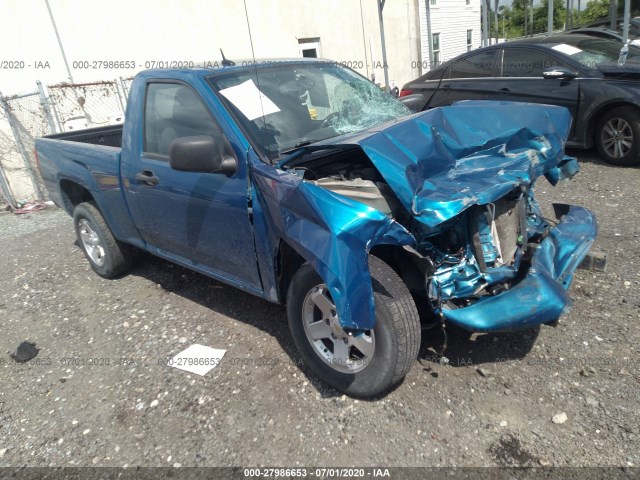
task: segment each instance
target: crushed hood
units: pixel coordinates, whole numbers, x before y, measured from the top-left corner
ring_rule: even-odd
[[[565,107],[508,102],[480,101],[463,101],[449,107],[440,107],[358,133],[334,138],[314,145],[314,149],[344,145],[360,146],[393,190],[402,204],[419,221],[430,228],[454,217],[472,205],[492,203],[520,185],[530,185],[538,176],[545,175],[553,185],[560,179],[572,176],[578,169],[575,159],[564,156],[564,147],[571,125],[571,115]],[[287,158],[281,164],[287,164]]]

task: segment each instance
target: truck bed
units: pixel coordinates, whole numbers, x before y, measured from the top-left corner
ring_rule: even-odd
[[[46,136],[43,138],[70,141],[75,142],[114,147],[121,148],[122,140],[123,125],[108,125],[110,126],[92,128],[53,134]]]

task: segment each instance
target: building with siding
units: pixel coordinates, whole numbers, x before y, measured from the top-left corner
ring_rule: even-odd
[[[422,65],[425,72],[445,61],[455,57],[465,52],[481,46],[481,0],[425,0],[419,2],[419,16],[420,20]],[[429,58],[429,44],[430,40],[433,46],[434,66],[430,65]],[[431,30],[431,39],[429,39],[427,21],[427,6],[430,10]]]

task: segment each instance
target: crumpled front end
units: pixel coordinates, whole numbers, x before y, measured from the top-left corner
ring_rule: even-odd
[[[367,259],[374,245],[404,246],[420,266],[423,281],[415,283],[415,271],[407,272],[403,264],[393,265],[416,298],[421,297],[437,316],[473,331],[497,331],[525,328],[557,319],[570,302],[567,292],[573,273],[586,254],[598,231],[594,216],[581,207],[557,206],[558,222],[544,218],[533,195],[533,183],[543,175],[554,185],[578,172],[578,161],[563,154],[571,120],[566,108],[503,102],[462,102],[454,106],[434,109],[363,132],[326,141],[295,153],[277,165],[284,169],[254,168],[258,209],[262,207],[270,220],[261,229],[286,242],[315,267],[328,286],[344,328],[369,329],[375,325],[375,312]],[[360,184],[379,194],[368,207],[366,197],[353,192]],[[351,199],[330,189],[342,188]],[[384,204],[385,213],[370,206]]]
[[[461,275],[460,264],[437,269],[429,280],[429,297],[433,303],[435,312],[454,324],[473,331],[504,331],[528,328],[557,319],[570,304],[571,300],[567,292],[575,270],[583,260],[596,236],[597,228],[595,218],[589,210],[579,207],[560,204],[553,204],[559,223],[552,227],[542,220],[532,234],[539,239],[539,243],[529,243],[526,250],[515,258],[512,265],[481,271],[472,268],[472,281],[464,282],[465,275]],[[451,274],[457,269],[458,274]]]

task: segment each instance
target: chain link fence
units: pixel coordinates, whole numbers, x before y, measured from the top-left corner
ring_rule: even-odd
[[[88,127],[105,125],[122,121],[124,109],[124,100],[116,81],[111,82],[99,82],[80,84],[61,84],[48,87],[50,103],[53,107],[54,113],[62,130],[78,129],[75,124],[84,124]]]
[[[48,94],[38,81],[37,90],[26,94],[4,97],[0,92],[0,199],[14,208],[22,203],[47,200],[47,193],[37,168],[34,145],[35,139],[48,134],[119,123],[123,123],[127,97],[133,78],[78,84],[56,84],[48,87]]]

